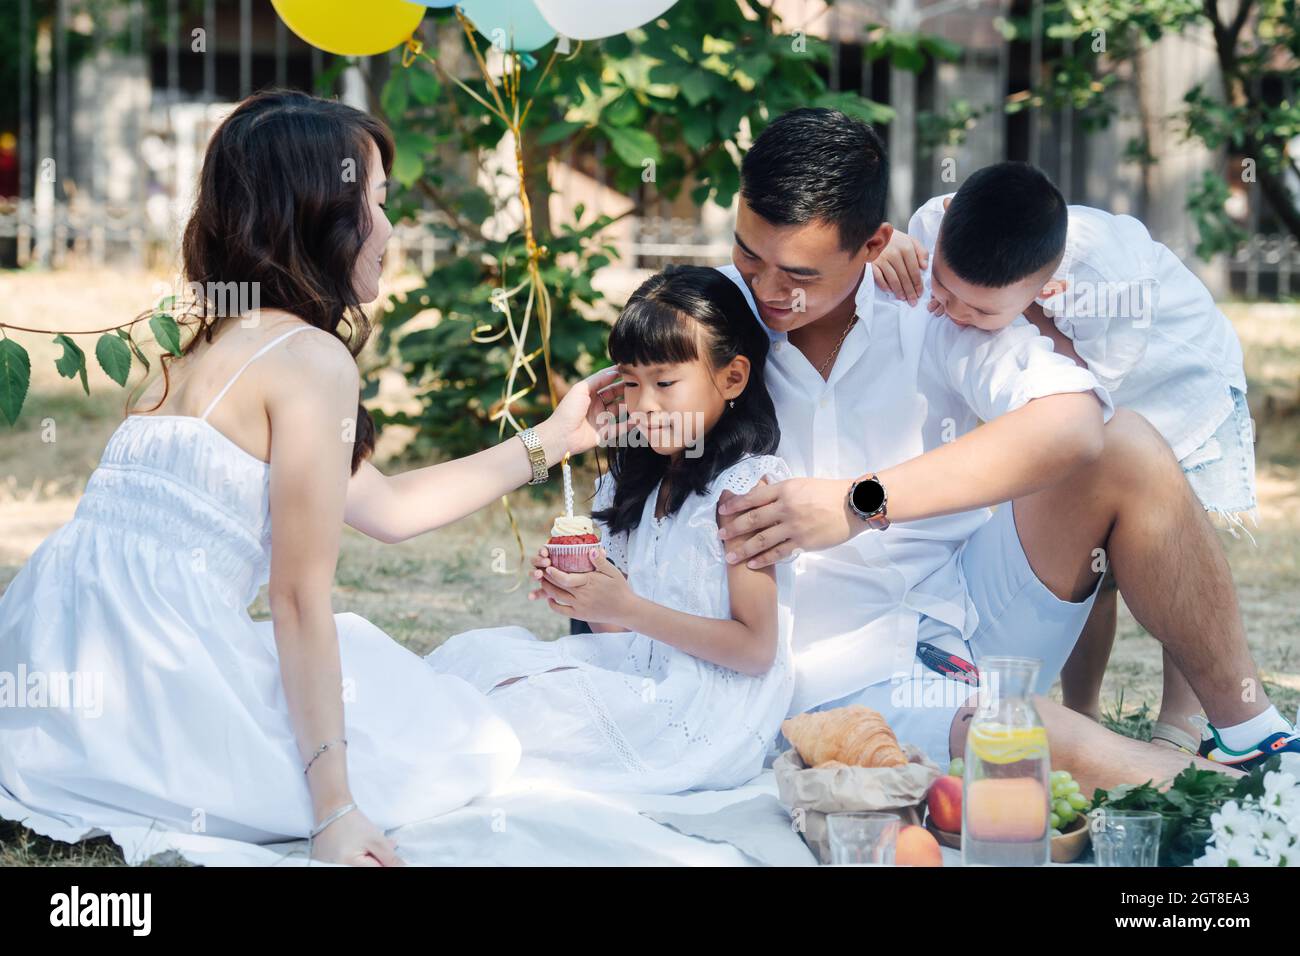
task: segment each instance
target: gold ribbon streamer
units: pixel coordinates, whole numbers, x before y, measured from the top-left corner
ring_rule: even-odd
[[[525,281],[510,289],[504,289],[505,263],[501,263],[502,286],[493,292],[493,306],[503,313],[504,325],[496,332],[491,324],[480,324],[471,333],[471,341],[489,345],[509,337],[513,352],[498,408],[488,419],[499,423],[499,436],[504,440],[507,422],[517,433],[527,427],[515,418],[510,406],[530,395],[538,384],[538,376],[531,363],[541,354],[551,408],[558,406],[551,366],[550,341],[552,315],[550,295],[541,274],[540,261],[549,251],[536,242],[523,148],[523,127],[535,98],[558,57],[558,48],[553,50],[530,96],[521,101],[522,67],[518,52],[505,51],[506,61],[500,84],[493,76],[475,38],[474,28],[457,5],[455,11],[492,102],[447,71],[424,50],[424,44],[414,34],[405,42],[401,56],[402,67],[409,68],[423,58],[444,78],[454,84],[503,124],[514,140],[519,199],[523,213],[522,227],[527,260]],[[519,550],[520,566],[516,571],[516,582],[506,593],[516,590],[523,581],[517,577],[526,559],[523,540],[507,495],[501,499]],[[526,341],[535,308],[541,340],[541,347],[528,353]],[[517,325],[511,309],[511,300],[526,288],[528,293]],[[516,387],[521,370],[528,380],[526,385]],[[570,59],[582,48],[579,42]],[[562,465],[570,458],[566,452]]]

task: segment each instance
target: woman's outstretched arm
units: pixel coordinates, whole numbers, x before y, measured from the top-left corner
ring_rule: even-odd
[[[520,438],[514,436],[493,447],[466,457],[389,476],[365,461],[349,481],[344,519],[348,525],[376,539],[392,544],[457,521],[530,481],[532,473],[527,451]],[[613,416],[604,417],[606,402],[613,408],[622,400],[617,368],[610,367],[574,384],[548,419],[536,427],[546,453],[548,467],[558,464],[565,454],[578,454],[593,448],[601,435],[610,436]]]

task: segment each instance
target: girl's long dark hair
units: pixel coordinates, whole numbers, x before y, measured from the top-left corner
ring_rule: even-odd
[[[641,443],[617,447],[610,454],[610,471],[616,487],[613,506],[592,515],[606,524],[611,533],[632,529],[638,524],[647,499],[663,477],[671,479],[666,514],[675,513],[691,493],[703,494],[717,475],[746,456],[775,453],[781,439],[776,413],[766,386],[764,372],[769,340],[737,286],[716,268],[675,265],[649,278],[630,298],[611,331],[608,346],[611,359],[618,364],[672,364],[703,360],[716,371],[741,354],[749,359],[751,368],[746,387],[701,441],[702,453],[697,457],[679,456],[676,462]]]
[[[377,145],[386,175],[392,170],[394,140],[382,121],[344,104],[294,91],[268,91],[246,98],[215,130],[205,154],[194,210],[185,228],[182,247],[182,267],[187,286],[257,288],[257,307],[283,310],[338,337],[356,357],[372,331],[353,286],[353,269],[370,228],[368,175],[370,143]],[[239,317],[201,297],[180,308],[198,328],[182,348],[182,355],[191,352],[202,335],[209,343],[217,325]],[[375,428],[369,412],[358,402],[351,472],[375,449]],[[164,402],[170,383],[166,364],[173,357],[164,352],[161,362],[165,385],[155,409]],[[349,334],[338,331],[346,320]]]

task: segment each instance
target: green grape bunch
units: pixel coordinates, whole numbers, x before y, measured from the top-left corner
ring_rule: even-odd
[[[1072,777],[1068,771],[1062,770],[1051,771],[1049,779],[1052,800],[1051,804],[1050,821],[1053,836],[1060,836],[1089,805],[1089,801],[1081,792],[1080,785]]]

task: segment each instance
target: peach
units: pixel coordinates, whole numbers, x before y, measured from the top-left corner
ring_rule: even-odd
[[[930,819],[935,827],[948,832],[957,833],[962,830],[962,811],[963,781],[961,777],[948,775],[937,778],[927,792],[927,803]]]
[[[902,866],[939,867],[943,865],[941,848],[933,835],[922,826],[908,825],[901,828],[896,840],[895,864]]]
[[[1034,778],[1022,777],[1018,778],[989,778],[971,782],[966,801],[966,831],[971,837],[982,840],[1013,842],[1026,842],[1042,837],[1048,825],[1048,809],[1047,792],[1040,781]]]

